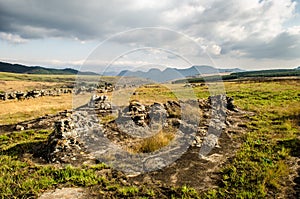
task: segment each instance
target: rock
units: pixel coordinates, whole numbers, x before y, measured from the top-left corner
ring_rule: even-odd
[[[141,102],[135,101],[131,101],[128,108],[129,109],[129,113],[132,119],[137,125],[141,126],[145,126],[146,124],[146,123],[145,119],[148,118],[148,112],[147,114],[145,106],[140,103]]]
[[[7,97],[7,93],[0,93],[0,99],[5,101],[6,100],[8,96]]]
[[[108,99],[109,98],[105,95],[97,96],[99,95],[93,95],[90,100],[88,104],[88,108],[89,107],[102,110],[110,110],[111,108],[111,103],[107,101]]]
[[[63,189],[59,189],[47,191],[40,195],[39,199],[51,199],[55,198],[60,199],[72,199],[70,198],[83,199],[88,198],[89,196],[86,190],[82,188],[61,188]]]
[[[200,151],[200,156],[205,156],[209,154],[212,149],[216,147],[220,147],[218,141],[218,136],[217,136],[213,134],[209,134],[204,138]]]
[[[149,118],[150,118],[152,124],[158,123],[164,125],[162,124],[166,123],[167,117],[168,116],[167,112],[162,104],[156,103],[154,103],[154,104],[150,106]]]
[[[15,95],[18,100],[20,100],[25,99],[26,95],[26,93],[18,91]]]
[[[229,97],[226,97],[227,103],[227,109],[233,111],[238,112],[238,110],[234,104],[234,102],[233,98]]]
[[[180,118],[181,116],[181,107],[179,103],[175,101],[166,101],[168,102],[164,104],[164,106],[168,114],[168,117],[175,118]]]
[[[146,159],[144,162],[144,170],[146,171],[155,169],[155,170],[163,168],[166,166],[166,163],[164,159],[160,157],[156,157],[152,158],[153,157]]]
[[[20,131],[22,131],[26,129],[21,125],[16,125],[15,130]]]

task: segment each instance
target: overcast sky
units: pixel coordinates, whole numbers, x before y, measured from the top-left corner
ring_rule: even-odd
[[[15,63],[63,68],[68,67],[77,67],[84,63],[84,70],[98,70],[110,63],[116,67],[129,66],[137,67],[158,66],[186,67],[192,64],[207,64],[222,68],[232,68],[237,67],[249,70],[256,69],[279,68],[293,68],[300,65],[300,5],[298,0],[164,0],[157,1],[153,0],[91,0],[87,1],[73,0],[0,0],[0,60]]]

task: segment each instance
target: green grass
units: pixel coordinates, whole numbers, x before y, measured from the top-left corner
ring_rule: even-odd
[[[49,130],[42,130],[38,131],[29,130],[17,132],[7,133],[0,135],[0,198],[26,198],[34,196],[44,190],[59,184],[66,184],[70,186],[89,186],[101,183],[106,179],[96,175],[95,171],[104,168],[105,166],[101,164],[93,167],[79,168],[68,166],[61,168],[49,165],[44,165],[44,166],[35,164],[29,159],[20,159],[20,156],[25,153],[32,153],[35,145],[45,141],[50,132]]]
[[[111,82],[115,81],[118,78],[114,77],[105,77],[101,76],[85,75],[69,75],[41,74],[21,74],[4,72],[0,72],[0,80],[9,81],[29,81],[48,82],[55,82],[74,83],[74,81],[78,79],[79,80],[86,82],[99,82],[100,80],[104,81]]]
[[[223,81],[230,80],[235,80],[249,78],[267,78],[286,77],[295,77],[300,76],[300,70],[292,69],[273,69],[275,70],[270,70],[252,71],[248,71],[242,72],[232,73],[228,75],[214,75],[203,77],[192,78],[176,80],[174,83],[183,83],[187,82],[192,83],[199,83],[210,82],[219,81],[221,78]]]
[[[54,186],[54,185],[63,184],[70,186],[89,186],[105,182],[105,179],[101,177],[96,175],[95,170],[90,168],[86,169],[77,168],[69,166],[62,168],[57,168],[53,166],[39,166],[29,162],[23,162],[18,160],[13,157],[9,156],[5,156],[1,155],[0,158],[0,174],[0,198],[25,198],[35,196],[42,191],[50,188]]]
[[[0,80],[11,81],[20,81],[18,80],[27,81],[32,81],[49,82],[73,82],[76,76],[74,75],[50,75],[32,74],[18,74],[12,73],[0,72]]]
[[[135,195],[135,194],[139,192],[139,189],[137,187],[133,186],[127,186],[119,188],[118,187],[118,191],[120,195],[121,196],[130,197]]]
[[[33,130],[17,131],[9,133],[4,133],[0,135],[0,152],[4,153],[3,152],[17,145],[19,145],[23,143],[28,143],[32,142],[45,141],[49,134],[50,134],[50,130],[46,129],[44,130],[35,131]]]
[[[299,81],[290,81],[280,84],[275,82],[243,84],[234,84],[228,85],[227,94],[235,99],[237,105],[245,110],[253,111],[256,115],[251,117],[248,124],[249,132],[242,137],[243,144],[230,164],[221,170],[222,176],[222,183],[219,189],[211,190],[206,194],[206,198],[268,198],[272,197],[271,192],[278,193],[286,186],[287,176],[291,171],[287,163],[292,154],[294,147],[293,143],[299,143],[299,131],[300,99],[299,94],[300,92]]]

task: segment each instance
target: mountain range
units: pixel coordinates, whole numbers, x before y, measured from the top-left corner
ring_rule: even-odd
[[[172,80],[176,79],[180,79],[188,77],[198,77],[202,75],[225,73],[243,72],[244,70],[238,69],[240,68],[228,69],[220,69],[205,65],[200,65],[202,66],[193,66],[189,68],[183,69],[171,68],[167,68],[162,71],[158,69],[154,68],[151,69],[146,72],[142,71],[138,71],[124,70],[119,73],[118,76],[129,76],[150,79],[157,82],[163,82]]]

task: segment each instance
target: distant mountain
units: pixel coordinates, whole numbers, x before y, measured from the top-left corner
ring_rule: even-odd
[[[139,71],[147,72],[148,70],[148,68],[146,67],[138,67],[138,68],[131,66],[116,66],[112,65],[112,66],[105,68],[105,70],[99,72],[101,75],[106,76],[118,76],[121,70],[122,71],[130,71],[134,72]]]
[[[59,69],[47,68],[39,66],[28,66],[17,64],[13,64],[2,62],[0,62],[0,72],[4,72],[30,74],[53,74],[72,75],[78,74],[87,75],[98,75],[97,73],[89,72],[81,72],[77,70],[70,68],[63,69]]]
[[[166,69],[162,71],[158,69],[153,68],[146,72],[140,71],[136,71],[124,70],[119,73],[118,76],[128,76],[139,77],[153,80],[157,82],[161,82],[168,81],[176,79],[181,79],[187,77],[195,77],[200,76],[206,74],[230,73],[236,72],[240,72],[245,71],[238,68],[230,69],[218,69],[211,66],[202,65],[200,66],[193,66],[189,68],[184,69],[170,68],[166,68]]]

